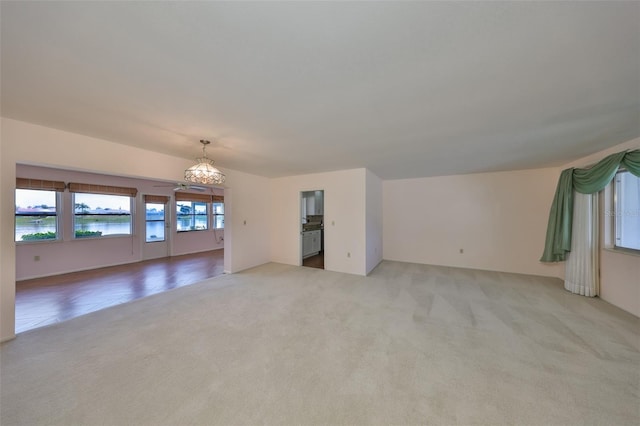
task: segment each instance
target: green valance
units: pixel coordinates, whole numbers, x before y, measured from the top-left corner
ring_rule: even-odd
[[[635,151],[630,151],[626,153],[626,154],[622,160],[622,165],[629,171],[636,176],[640,177],[640,150],[633,150]]]
[[[573,211],[573,190],[585,194],[589,194],[601,191],[614,177],[621,165],[634,175],[640,177],[640,149],[631,151],[625,151],[610,155],[591,167],[584,169],[571,168],[564,170],[561,174],[550,211],[544,251],[540,261],[547,262],[555,262],[564,261],[571,248],[571,235]]]

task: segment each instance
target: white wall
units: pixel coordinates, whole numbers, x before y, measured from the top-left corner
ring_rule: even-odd
[[[324,190],[324,255],[325,269],[333,271],[362,275],[366,275],[366,213],[365,197],[366,191],[366,169],[355,169],[342,171],[303,175],[273,179],[271,180],[270,205],[272,227],[270,236],[271,244],[271,261],[293,265],[301,265],[301,244],[300,229],[301,225],[300,204],[301,191]]]
[[[236,171],[227,170],[227,181],[233,183],[232,188],[225,190],[225,272],[233,273],[265,263],[270,261],[270,248],[269,241],[271,225],[270,200],[270,186],[269,179]],[[227,260],[231,260],[230,264]]]
[[[192,165],[192,161],[140,149],[120,144],[5,118],[0,118],[1,185],[0,204],[0,257],[1,261],[0,278],[0,339],[5,340],[14,337],[15,313],[15,295],[16,249],[14,239],[14,196],[16,172],[16,164],[38,165],[64,169],[138,178],[171,181],[182,181],[184,169]],[[239,239],[230,252],[225,249],[225,269],[234,272],[266,262],[269,258],[268,243],[255,243],[269,235],[269,219],[260,219],[248,222],[256,226],[244,227],[239,233]],[[238,209],[229,208],[244,216],[252,217],[245,207],[251,205],[255,197],[268,205],[269,183],[267,179],[226,169],[228,192],[233,191],[233,200],[225,198],[225,203],[238,203]],[[234,214],[225,217],[225,243],[229,242],[235,220]]]
[[[616,252],[602,248],[600,262],[600,298],[638,317],[640,317],[640,255]]]
[[[600,255],[600,298],[635,315],[640,317],[640,255],[619,252],[611,249],[613,241],[607,237],[612,235],[611,228],[613,224],[611,217],[603,213],[608,210],[613,210],[610,187],[602,193],[601,213],[600,220],[602,237]],[[640,138],[638,138],[566,164],[561,169],[572,167],[582,168],[596,163],[608,155],[626,150],[640,149]]]
[[[384,258],[390,260],[559,277],[564,273],[559,265],[544,264],[539,261],[543,250],[549,210],[555,191],[558,175],[557,168],[542,169],[385,181],[383,185],[383,214]]]
[[[382,180],[369,170],[366,173],[366,273],[368,274],[382,261],[383,255],[383,216],[382,193]]]

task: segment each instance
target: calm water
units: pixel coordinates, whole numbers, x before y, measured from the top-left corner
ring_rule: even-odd
[[[165,231],[164,222],[146,222],[146,242],[157,241],[163,241],[165,238]]]
[[[77,224],[75,230],[98,231],[102,231],[103,236],[108,235],[129,234],[131,226],[127,223],[89,223],[85,224]],[[22,235],[28,234],[50,232],[55,232],[57,227],[53,224],[50,225],[37,223],[30,223],[16,226],[16,241],[21,241]],[[146,222],[146,237],[147,241],[154,241],[164,239],[165,228],[163,221],[156,221],[152,222]],[[178,231],[190,230],[193,225],[197,229],[203,229],[207,224],[207,218],[192,218],[180,219],[178,222]]]
[[[87,223],[89,224],[76,225],[75,230],[98,231],[102,231],[102,235],[129,234],[130,232],[130,225],[127,223]],[[46,225],[35,223],[31,223],[29,224],[16,226],[16,241],[21,241],[22,235],[28,234],[50,232],[56,232],[56,225]],[[161,224],[163,222],[157,222]]]
[[[55,224],[53,225],[47,225],[35,223],[32,223],[24,225],[16,225],[16,231],[15,241],[21,241],[22,235],[29,234],[38,233],[55,232],[56,228]]]
[[[200,216],[192,217],[182,218],[178,218],[178,222],[177,231],[185,231],[190,230],[193,226],[196,229],[204,229],[207,225],[207,220],[206,216],[204,217]]]
[[[102,235],[130,234],[130,223],[86,223],[88,224],[76,225],[74,230],[95,231],[102,231]]]

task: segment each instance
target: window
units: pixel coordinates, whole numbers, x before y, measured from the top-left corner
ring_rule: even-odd
[[[182,200],[180,201],[176,201],[176,210],[177,224],[176,228],[178,232],[194,231],[199,230],[204,230],[208,229],[207,202],[192,201],[186,200]]]
[[[165,234],[166,222],[165,207],[169,201],[169,197],[160,195],[144,195],[145,207],[145,220],[146,224],[145,229],[145,241],[148,243],[165,241]]]
[[[213,229],[224,229],[224,202],[213,202]]]
[[[627,249],[640,250],[640,179],[627,171],[621,171],[616,175],[614,189],[614,202],[615,210],[614,214],[615,238],[614,247]]]
[[[31,241],[54,240],[59,239],[58,222],[58,199],[57,192],[52,190],[16,189],[15,196],[15,241]]]
[[[158,242],[165,241],[165,203],[155,203],[147,202],[145,210],[146,212],[146,242]]]
[[[111,235],[131,235],[132,231],[131,202],[132,198],[128,196],[118,195],[111,195],[88,193],[74,193],[73,199],[74,207],[74,222],[75,238],[89,238],[106,236]]]

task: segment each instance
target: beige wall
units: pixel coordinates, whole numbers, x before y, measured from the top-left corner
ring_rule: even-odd
[[[612,241],[608,236],[612,235],[611,228],[614,223],[603,213],[607,210],[612,210],[611,190],[609,186],[602,194],[601,213],[600,219],[602,234],[600,257],[600,298],[633,314],[640,317],[640,255],[620,252],[612,250]],[[573,167],[586,167],[601,160],[608,155],[625,150],[634,149],[640,149],[640,137],[589,156],[585,157],[564,165],[562,169]]]
[[[14,232],[14,201],[15,179],[15,163],[9,150],[10,146],[4,136],[4,132],[0,128],[0,175],[0,342],[14,337],[15,311],[15,255]]]
[[[44,127],[9,119],[2,118],[0,133],[1,192],[0,197],[0,339],[5,340],[14,337],[15,312],[15,244],[13,235],[16,164],[38,165],[112,175],[173,181],[181,181],[183,170],[191,165],[192,161],[169,156],[103,140]],[[229,207],[225,220],[225,243],[231,242],[230,233],[239,236],[231,250],[225,250],[225,270],[234,272],[266,262],[269,258],[268,242],[258,243],[269,236],[269,215],[258,217],[259,213],[251,213],[247,207],[257,200],[268,205],[269,179],[225,169],[228,189],[234,195],[227,199],[225,190],[225,203],[237,204],[237,208]],[[247,218],[250,225],[234,233],[233,226]]]
[[[543,249],[549,210],[555,191],[558,175],[557,168],[542,169],[385,181],[383,185],[383,212],[384,258],[391,260],[559,277],[563,274],[562,266],[555,264],[544,264],[539,261]]]
[[[335,172],[312,174],[272,179],[271,184],[271,257],[272,261],[293,265],[301,265],[301,240],[300,236],[301,224],[300,199],[302,191],[324,190],[324,253],[325,269],[333,271],[362,275],[366,275],[366,207],[365,203],[366,185],[366,169],[355,169]]]

